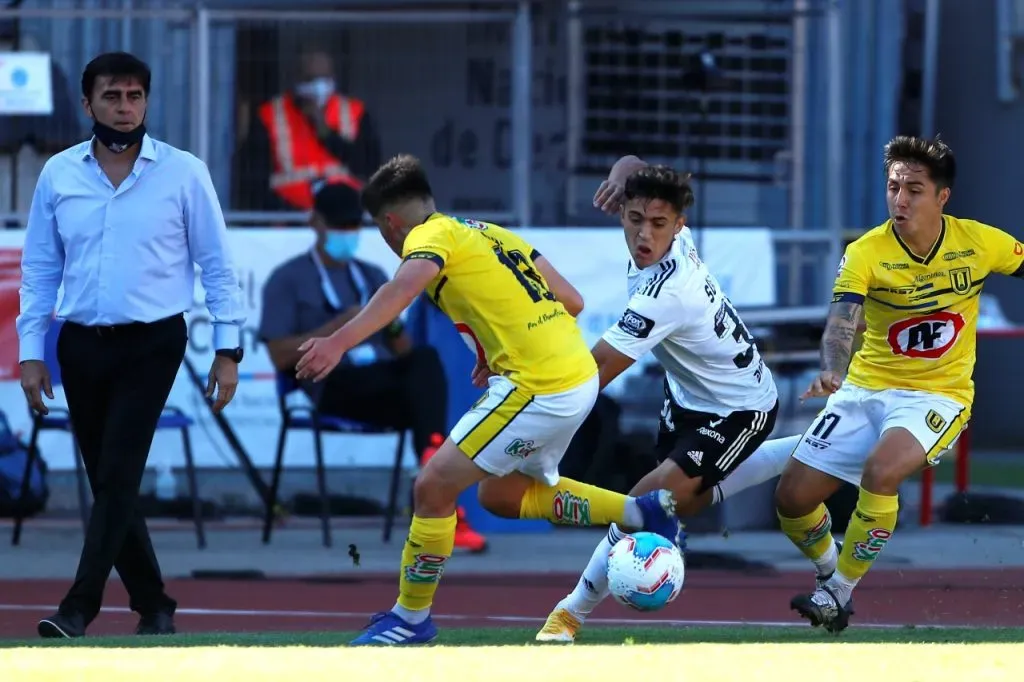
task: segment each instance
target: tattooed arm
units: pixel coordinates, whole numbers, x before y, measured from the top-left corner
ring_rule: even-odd
[[[801,400],[811,397],[820,397],[827,396],[839,389],[845,377],[853,352],[853,345],[858,329],[862,308],[862,302],[841,299],[851,296],[836,295],[837,300],[831,306],[821,344],[821,371],[801,397]]]
[[[855,241],[848,245],[839,265],[833,289],[832,301],[827,318],[820,349],[821,371],[800,398],[829,396],[840,388],[845,377],[852,357],[854,344],[860,325],[864,301],[871,285],[871,264],[859,242]]]
[[[832,304],[830,309],[821,343],[821,370],[831,372],[845,377],[852,356],[854,340],[857,333],[859,320],[863,304],[844,301],[840,301]]]

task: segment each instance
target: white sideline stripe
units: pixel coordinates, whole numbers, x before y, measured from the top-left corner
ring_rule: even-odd
[[[690,619],[592,618],[588,618],[586,622],[590,624],[637,626],[739,626],[762,627],[810,627],[803,621],[702,620]],[[255,610],[178,608],[175,615],[248,617],[313,618],[336,619],[369,619],[372,614],[359,612],[337,612],[290,610]],[[539,617],[500,615],[473,615],[433,614],[434,620],[451,621],[487,621],[501,623],[543,623],[547,618]],[[994,629],[1008,626],[949,625],[929,624],[857,623],[855,628],[878,629],[899,629],[911,627],[923,629]],[[20,605],[0,604],[0,611],[21,612],[49,612],[56,609],[51,605]],[[103,607],[101,613],[132,613],[127,607]]]

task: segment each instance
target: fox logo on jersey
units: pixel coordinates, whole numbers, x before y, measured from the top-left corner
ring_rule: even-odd
[[[618,322],[618,327],[626,333],[638,339],[643,339],[648,337],[655,324],[653,320],[632,310],[633,309],[627,308]]]
[[[955,343],[965,324],[964,318],[958,313],[942,311],[928,315],[901,320],[889,326],[887,339],[893,354],[922,359],[937,359],[944,355]]]

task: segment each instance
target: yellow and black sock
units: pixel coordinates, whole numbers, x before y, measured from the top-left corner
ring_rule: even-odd
[[[414,515],[403,550],[400,580],[400,592],[394,611],[409,623],[416,624],[426,619],[445,566],[453,551],[457,515],[453,514],[445,518],[422,518]]]

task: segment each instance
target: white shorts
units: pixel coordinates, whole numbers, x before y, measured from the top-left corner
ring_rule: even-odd
[[[803,435],[792,456],[806,465],[859,487],[864,466],[873,448],[885,431],[900,426],[913,434],[925,451],[927,464],[933,467],[953,445],[966,425],[970,412],[965,406],[949,398],[928,392],[895,389],[871,390],[846,383],[829,397],[824,408]]]
[[[592,379],[573,389],[561,393],[529,396],[504,377],[490,377],[487,391],[453,428],[450,435],[453,442],[483,470],[498,477],[517,471],[555,486],[559,479],[558,467],[574,435],[592,410],[599,393],[599,379],[596,374]]]

